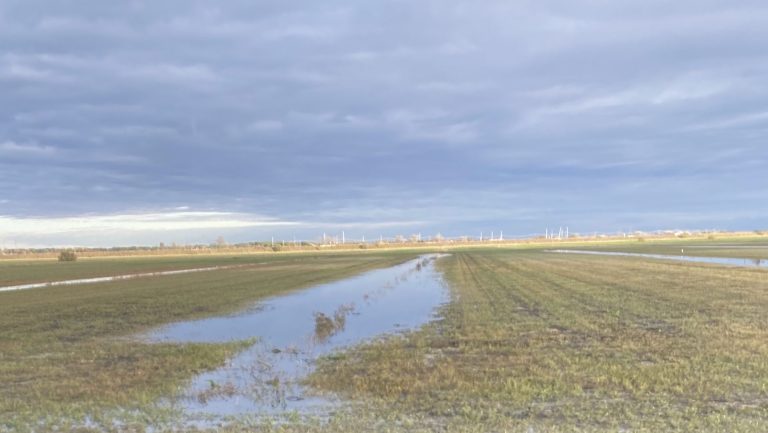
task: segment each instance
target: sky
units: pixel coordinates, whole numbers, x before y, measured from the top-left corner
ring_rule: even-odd
[[[99,246],[213,242],[220,235],[230,242],[276,239],[314,239],[343,231],[348,238],[440,233],[451,237],[503,231],[506,237],[525,236],[566,225],[573,232],[685,229],[751,230],[768,228],[768,3],[763,0],[732,2],[705,0],[588,1],[342,0],[228,0],[206,1],[1,0],[0,5],[0,247],[81,245]]]

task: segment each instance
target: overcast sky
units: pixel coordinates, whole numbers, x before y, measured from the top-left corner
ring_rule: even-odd
[[[343,230],[351,237],[416,233],[456,235],[503,230],[506,236],[531,234],[566,224],[574,232],[672,228],[768,229],[768,1],[582,1],[228,0],[206,1],[0,0],[0,246],[150,244],[160,242],[210,242],[220,235],[232,242],[276,237],[313,239]]]

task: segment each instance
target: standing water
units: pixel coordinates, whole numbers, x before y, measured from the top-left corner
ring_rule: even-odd
[[[298,411],[302,413],[319,414],[333,407],[334,401],[329,398],[314,396],[299,382],[310,373],[317,358],[379,336],[417,328],[433,319],[437,308],[449,300],[449,295],[440,274],[435,268],[435,261],[442,255],[432,254],[390,268],[371,271],[358,276],[266,300],[253,309],[241,314],[172,324],[151,332],[148,337],[151,342],[220,342],[257,338],[255,344],[232,359],[223,367],[196,377],[180,398],[172,403],[181,407],[188,416],[197,419],[223,418],[242,415],[259,415]]]
[[[547,252],[558,253],[581,254],[594,255],[639,257],[668,260],[674,260],[703,263],[717,264],[734,266],[753,267],[768,267],[768,260],[762,259],[733,258],[725,257],[707,257],[679,255],[670,255],[620,252],[588,251],[586,250],[551,250]]]

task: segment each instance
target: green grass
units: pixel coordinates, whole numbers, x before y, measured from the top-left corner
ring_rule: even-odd
[[[399,420],[417,430],[444,429],[448,431],[711,431],[766,431],[768,414],[768,272],[688,263],[663,263],[618,257],[564,256],[536,252],[480,251],[454,254],[442,264],[455,295],[454,301],[443,309],[443,320],[404,338],[391,338],[324,361],[309,382],[316,387],[371,402],[366,410],[383,419]]]
[[[276,256],[266,265],[193,274],[144,278],[116,282],[0,293],[0,431],[31,431],[34,424],[43,423],[37,430],[44,431],[59,427],[66,431],[70,421],[77,425],[86,415],[100,416],[116,409],[147,408],[160,397],[171,395],[195,374],[217,367],[243,346],[244,342],[224,344],[147,344],[129,337],[164,323],[237,311],[264,297],[355,274],[371,268],[390,266],[411,256],[401,254],[304,254],[298,262],[295,256]],[[111,260],[109,270],[155,266],[148,262],[131,259],[124,263]],[[34,264],[44,275],[61,275],[58,262]],[[221,257],[195,258],[194,265],[220,263]],[[88,265],[80,270],[87,273],[95,270],[91,263],[81,262]]]
[[[306,420],[291,416],[286,424],[245,419],[221,430],[228,431],[344,432],[348,431],[545,432],[764,432],[768,423],[768,270],[624,257],[562,255],[522,249],[474,248],[456,252],[439,262],[453,295],[452,302],[442,308],[439,320],[415,332],[380,340],[324,358],[308,381],[316,391],[338,393],[353,402],[326,420]],[[142,409],[125,430],[163,425],[165,414],[149,410],[158,397],[171,395],[193,375],[217,366],[244,344],[148,344],[125,338],[162,323],[235,311],[263,297],[397,263],[414,254],[361,253],[275,256],[268,265],[203,273],[0,294],[0,430],[29,431],[32,422],[47,419],[45,426],[70,431],[65,420],[80,420],[85,414],[108,415],[117,408]],[[677,248],[683,241],[657,243],[632,241],[613,246],[621,251],[666,253],[664,248]],[[113,265],[145,269],[159,265],[150,260]],[[712,240],[696,242],[723,256]],[[218,257],[198,262],[203,266],[232,258]],[[62,275],[60,270],[42,267],[44,273]],[[78,276],[98,267],[84,267]]]
[[[573,247],[567,244],[553,244],[553,248],[567,248],[584,250],[654,254],[699,256],[704,257],[726,257],[768,260],[768,241],[764,238],[742,239],[700,239],[696,240],[678,239],[659,241],[640,241],[636,239],[619,242],[579,246]]]
[[[147,273],[171,270],[190,269],[217,266],[226,266],[243,265],[277,261],[284,262],[288,260],[303,260],[299,257],[313,257],[317,255],[307,254],[299,255],[260,254],[256,255],[202,255],[139,257],[117,257],[81,258],[75,262],[59,262],[54,259],[10,260],[0,261],[0,286],[97,277],[141,273]]]

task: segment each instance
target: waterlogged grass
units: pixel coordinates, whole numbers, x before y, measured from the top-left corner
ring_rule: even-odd
[[[391,253],[378,255],[364,254],[344,254],[302,255],[301,259],[285,256],[271,259],[269,264],[194,274],[144,278],[115,282],[0,293],[0,431],[16,432],[61,430],[68,431],[88,419],[88,424],[99,432],[113,415],[123,420],[122,429],[141,431],[145,427],[163,425],[169,414],[151,407],[158,398],[172,395],[193,375],[217,367],[248,342],[220,344],[146,344],[130,336],[164,323],[231,312],[248,306],[258,299],[358,273],[372,268],[391,266],[412,256]],[[222,258],[196,259],[192,266],[218,264]],[[55,270],[48,270],[41,264],[44,274],[61,276],[58,263],[46,262]],[[137,263],[130,259],[129,268]]]
[[[440,311],[441,319],[416,332],[384,339],[324,358],[308,381],[319,392],[336,392],[353,402],[325,419],[290,414],[277,422],[256,415],[213,430],[229,432],[465,431],[548,432],[764,432],[768,423],[768,270],[620,257],[563,255],[528,250],[479,249],[454,253],[438,262],[453,292],[453,301]],[[0,431],[104,431],[114,417],[123,421],[115,431],[184,431],[190,427],[177,424],[173,413],[152,407],[159,397],[172,395],[193,375],[218,366],[245,344],[146,344],[127,337],[162,323],[229,312],[245,307],[260,298],[402,261],[410,256],[365,254],[276,257],[270,264],[210,272],[0,294]],[[319,317],[320,328],[332,330],[337,317]],[[658,250],[636,251],[622,246],[621,251],[665,253]],[[82,428],[85,417],[92,419],[91,428]]]
[[[193,269],[220,266],[224,267],[262,263],[270,263],[276,261],[283,263],[289,260],[300,260],[304,257],[315,257],[310,254],[291,256],[275,254],[252,254],[250,255],[201,255],[141,257],[111,257],[81,258],[74,262],[59,262],[55,259],[9,260],[0,261],[0,287],[14,285],[76,279],[168,271],[172,270]],[[342,257],[342,254],[336,254],[335,257]]]
[[[383,431],[508,431],[512,432],[629,431],[764,432],[768,424],[768,271],[679,262],[663,263],[620,257],[568,256],[534,252],[482,251],[455,254],[441,262],[455,299],[441,311],[444,319],[406,337],[389,338],[324,360],[309,381],[313,386],[367,402],[364,408],[351,415],[340,415],[325,430],[376,429]]]
[[[644,241],[636,239],[602,244],[588,244],[573,247],[567,244],[554,244],[555,248],[563,247],[584,250],[615,252],[624,252],[648,254],[679,255],[706,257],[725,257],[768,260],[768,240],[764,236],[744,239],[701,239],[697,240],[681,239],[676,239],[660,241]]]

